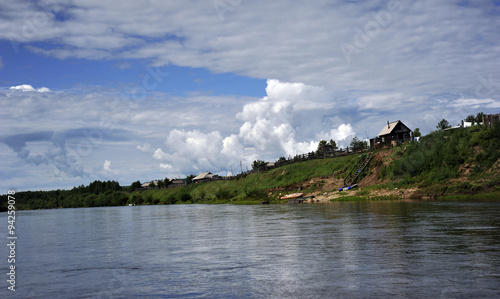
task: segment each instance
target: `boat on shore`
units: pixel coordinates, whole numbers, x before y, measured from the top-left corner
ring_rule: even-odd
[[[280,199],[284,200],[285,199],[294,199],[301,198],[303,195],[303,193],[294,193],[292,194],[288,194],[284,196],[283,195]]]

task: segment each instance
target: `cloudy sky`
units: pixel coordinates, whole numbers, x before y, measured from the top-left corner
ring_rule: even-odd
[[[123,185],[167,177],[181,177],[207,171],[224,175],[250,166],[254,159],[270,161],[313,150],[321,139],[332,139],[346,147],[354,136],[363,139],[375,137],[387,121],[401,120],[412,129],[419,128],[424,134],[434,130],[437,123],[444,118],[454,125],[471,113],[500,113],[500,1],[484,0],[365,0],[294,1],[204,0],[193,1],[71,0],[10,1],[0,0],[0,115],[1,194],[9,189],[28,190],[64,189],[98,180],[117,180]]]

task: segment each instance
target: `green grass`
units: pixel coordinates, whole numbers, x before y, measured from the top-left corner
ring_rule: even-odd
[[[459,176],[459,167],[465,163],[474,165],[474,172],[477,178],[483,177],[486,170],[493,166],[500,157],[500,123],[497,123],[494,128],[475,127],[446,131],[436,131],[422,138],[420,142],[409,145],[404,149],[395,149],[391,156],[392,162],[389,166],[381,168],[381,178],[388,179],[404,185],[410,185],[419,184],[423,187],[436,185]]]
[[[358,155],[333,158],[304,161],[279,167],[269,171],[260,173],[254,173],[242,178],[234,180],[224,180],[198,184],[191,184],[185,187],[176,188],[156,189],[131,192],[130,199],[135,195],[144,199],[148,198],[152,201],[156,201],[160,204],[203,203],[212,204],[222,203],[245,204],[253,204],[268,200],[272,203],[275,202],[281,202],[278,198],[279,192],[295,192],[300,184],[309,179],[317,177],[324,177],[336,174],[340,176],[346,172]],[[301,191],[305,193],[312,192],[322,187],[322,182],[309,188]],[[272,189],[275,192],[268,192]]]

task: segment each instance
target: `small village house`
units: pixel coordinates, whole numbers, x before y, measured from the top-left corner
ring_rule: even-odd
[[[412,131],[404,124],[399,120],[394,122],[387,122],[387,125],[384,126],[380,132],[377,137],[370,139],[370,147],[373,149],[383,146],[395,146],[398,142],[403,143],[412,140]]]
[[[213,174],[210,172],[205,172],[199,174],[191,180],[195,183],[205,182],[209,181],[216,180],[220,179],[220,176]]]
[[[158,182],[157,180],[153,180],[155,181],[143,183],[141,186],[141,188],[151,188],[156,187],[158,186]]]
[[[170,179],[170,181],[168,185],[167,184],[167,188],[174,188],[186,186],[186,184],[187,184],[185,179]]]

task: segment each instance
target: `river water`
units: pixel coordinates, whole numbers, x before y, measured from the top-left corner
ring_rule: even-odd
[[[146,206],[28,211],[18,212],[16,220],[16,293],[7,289],[6,274],[2,280],[0,298],[127,298],[137,297],[198,298],[500,298],[500,202],[384,202],[342,202],[326,204],[236,206],[232,205],[192,205]],[[8,246],[4,246],[1,270],[8,272]],[[7,217],[3,212],[1,219],[7,229]]]

